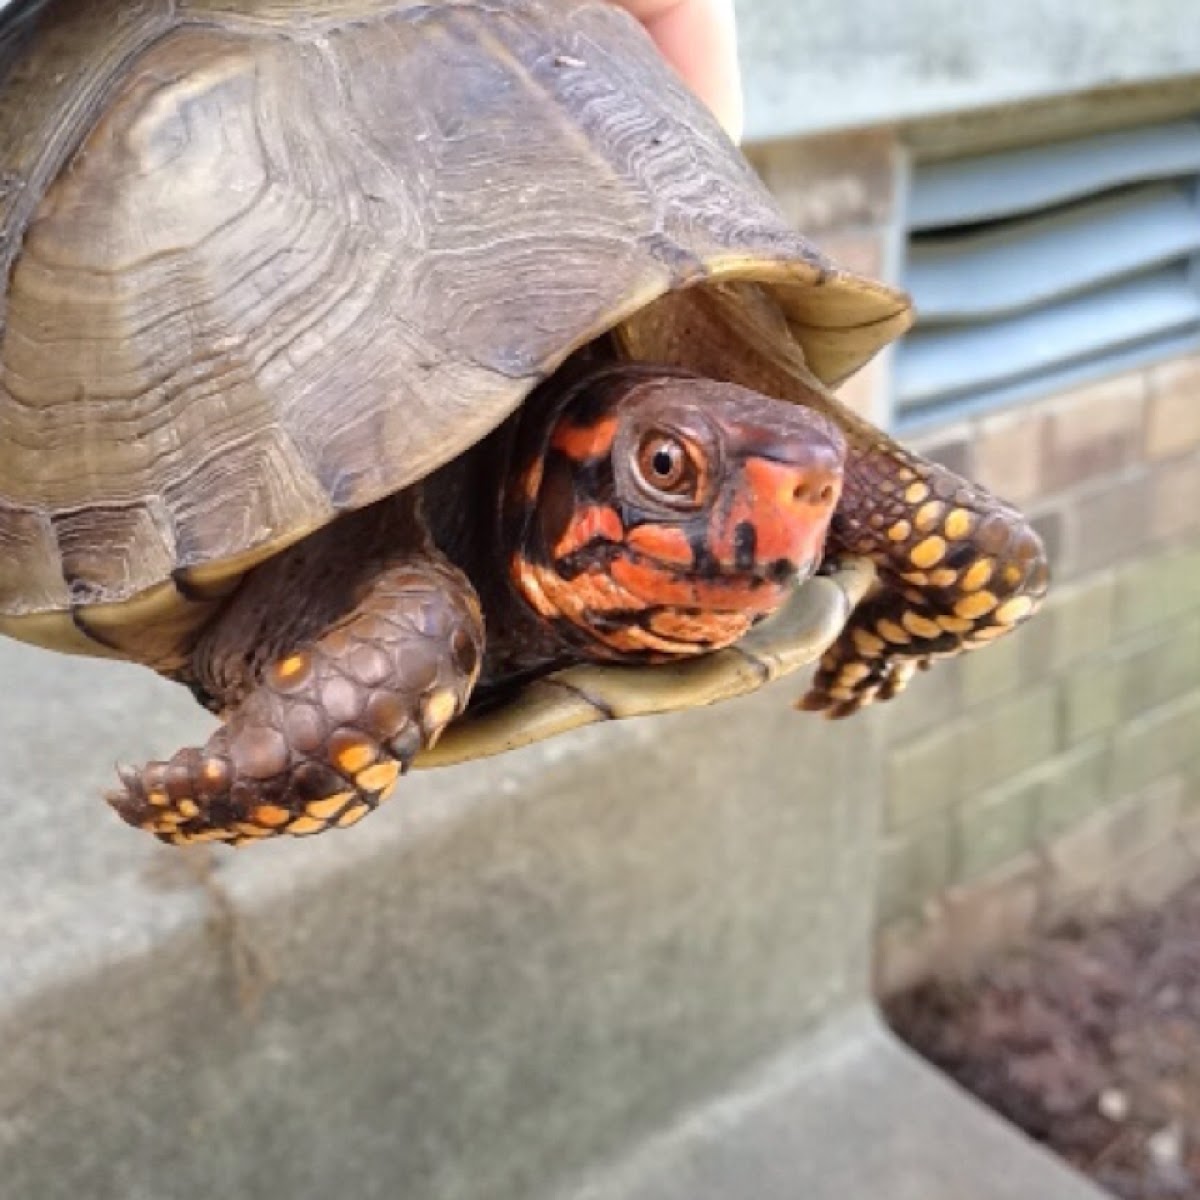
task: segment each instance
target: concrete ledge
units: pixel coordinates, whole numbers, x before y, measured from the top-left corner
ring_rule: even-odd
[[[531,1200],[596,1162],[607,1161],[800,1037],[865,992],[876,794],[869,721],[839,728],[791,710],[803,682],[794,678],[717,709],[593,729],[489,762],[409,778],[387,810],[340,835],[188,858],[123,827],[97,800],[116,757],[165,751],[208,726],[186,695],[138,671],[40,654],[9,643],[0,646],[0,740],[8,767],[0,815],[0,1185],[5,1200],[161,1200],[348,1197],[417,1200]]]
[[[735,1091],[685,1118],[604,1178],[593,1178],[563,1193],[558,1200],[731,1200],[734,1196],[762,1200],[858,1200],[1103,1200],[1104,1194],[977,1103],[895,1041],[865,1005],[837,1019]]]
[[[136,670],[59,658],[0,643],[0,741],[7,767],[0,810],[0,1187],[4,1200],[327,1200],[540,1200],[582,1181],[614,1200],[871,1196],[886,1200],[1085,1200],[1089,1197],[883,1040],[865,1017],[879,787],[875,720],[832,725],[794,713],[795,677],[716,709],[599,727],[494,760],[407,779],[389,808],[347,833],[238,851],[179,854],[121,825],[97,799],[115,757],[165,751],[207,727],[187,696]],[[689,1112],[702,1114],[663,1139],[654,1136]],[[626,1162],[610,1183],[598,1170]]]

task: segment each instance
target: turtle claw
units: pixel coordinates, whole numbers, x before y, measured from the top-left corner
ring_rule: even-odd
[[[127,802],[131,796],[137,795],[140,790],[140,774],[136,768],[131,765],[118,763],[115,767],[116,772],[121,784],[121,789],[114,788],[105,793],[105,798],[109,803],[115,805]]]
[[[179,750],[168,762],[151,762],[140,770],[118,767],[121,786],[108,794],[109,805],[127,822],[173,845],[222,841],[236,846],[278,835],[306,836],[353,825],[380,805],[422,748],[430,745],[466,708],[481,660],[483,634],[477,606],[465,580],[439,560],[414,560],[382,569],[351,619],[339,621],[327,634],[272,661],[204,747]]]
[[[148,818],[149,807],[139,770],[127,764],[117,764],[116,772],[120,781],[120,787],[114,787],[105,792],[104,799],[127,823],[139,825]]]
[[[795,703],[799,710],[819,713],[832,720],[844,719],[875,703],[891,700],[903,692],[918,670],[928,670],[931,658],[903,658],[887,654],[869,658],[857,645],[849,653],[840,640],[826,654],[808,693]]]

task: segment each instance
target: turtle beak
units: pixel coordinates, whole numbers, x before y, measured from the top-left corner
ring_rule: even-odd
[[[843,490],[843,447],[820,435],[783,443],[746,447],[729,481],[726,502],[717,504],[709,544],[718,560],[734,569],[779,583],[809,576],[820,561],[831,519]]]

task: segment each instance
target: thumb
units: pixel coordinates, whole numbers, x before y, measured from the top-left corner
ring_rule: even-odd
[[[616,0],[642,22],[664,56],[692,89],[710,108],[734,140],[740,140],[743,130],[743,101],[738,61],[733,0]]]

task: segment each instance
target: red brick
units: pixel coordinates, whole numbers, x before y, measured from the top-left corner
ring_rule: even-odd
[[[1150,535],[1158,540],[1190,535],[1200,531],[1200,454],[1193,454],[1160,463],[1154,470],[1151,477],[1150,516]],[[1200,395],[1195,400],[1196,409],[1200,413]]]
[[[1148,478],[1143,471],[1115,480],[1072,497],[1071,505],[1075,513],[1076,543],[1073,549],[1076,569],[1083,572],[1112,564],[1144,551],[1150,527],[1151,496]]]
[[[885,828],[890,832],[898,831],[916,822],[932,818],[952,808],[964,793],[963,775],[964,732],[960,723],[955,722],[920,737],[907,740],[889,751],[887,763],[887,791],[885,799]]]
[[[974,473],[977,481],[1011,502],[1020,504],[1037,497],[1041,489],[1041,460],[1046,436],[1046,422],[1041,407],[1021,409],[988,417],[979,422],[974,445]]]
[[[1169,839],[1149,847],[1130,861],[1122,870],[1125,885],[1123,890],[1130,900],[1139,905],[1154,906],[1161,904],[1175,891],[1195,878],[1200,864],[1194,845],[1195,831],[1189,827],[1188,836],[1182,836],[1178,827]]]
[[[1052,672],[1065,675],[1080,661],[1105,651],[1114,639],[1116,600],[1115,581],[1110,573],[1095,575],[1071,585],[1052,588],[1041,612],[1035,616],[1022,633],[1033,642],[1036,652],[1042,656],[1043,666]],[[1131,587],[1141,582],[1141,577],[1130,582]]]
[[[952,851],[951,824],[943,815],[931,820],[921,822],[885,839],[882,849],[877,897],[878,920],[887,921],[903,916],[919,913],[927,901],[943,889],[949,880]]]
[[[1076,559],[1077,531],[1077,514],[1070,502],[1060,501],[1055,504],[1038,506],[1036,510],[1027,513],[1032,526],[1042,540],[1051,566],[1052,581],[1059,582],[1075,577],[1079,572]]]
[[[937,427],[905,441],[910,449],[966,478],[974,478],[973,444],[975,436],[973,426],[966,421]]]
[[[1200,358],[1189,357],[1158,365],[1149,372],[1150,395],[1145,434],[1145,453],[1150,458],[1168,457],[1200,447]]]
[[[1041,484],[1043,491],[1058,491],[1077,483],[1095,480],[1138,461],[1142,450],[1146,381],[1142,373],[1126,375],[1075,391],[1055,401],[1046,423],[1046,440],[1043,448]]]

